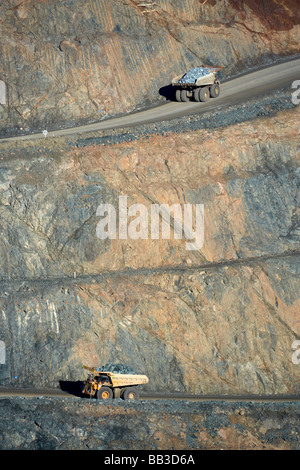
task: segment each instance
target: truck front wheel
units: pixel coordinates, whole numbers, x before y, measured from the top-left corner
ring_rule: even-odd
[[[113,392],[111,388],[110,387],[102,386],[97,392],[97,399],[104,400],[110,399],[113,398]]]
[[[137,389],[136,388],[128,387],[130,388],[125,388],[123,392],[122,397],[125,400],[138,400],[139,398],[139,393]]]
[[[220,92],[220,88],[218,84],[215,84],[211,86],[210,91],[210,96],[213,98],[215,98],[219,96]]]

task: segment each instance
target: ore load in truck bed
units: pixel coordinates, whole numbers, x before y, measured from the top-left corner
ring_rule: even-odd
[[[211,73],[211,71],[208,67],[204,67],[200,66],[202,67],[196,67],[191,69],[181,77],[178,81],[178,83],[187,83],[185,84],[191,83],[195,83],[199,79],[197,78],[203,77]]]
[[[174,77],[172,81],[172,86],[176,87],[175,95],[176,101],[183,101],[183,102],[191,100],[198,101],[207,101],[210,97],[215,98],[219,96],[220,92],[220,80],[216,76],[217,72],[223,68],[219,66],[209,66],[201,65],[193,68],[184,74]]]

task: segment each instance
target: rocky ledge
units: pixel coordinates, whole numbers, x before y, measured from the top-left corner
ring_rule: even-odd
[[[124,402],[119,399],[108,404],[94,400],[75,398],[24,398],[17,397],[0,399],[0,449],[67,450],[73,449],[78,450],[178,450],[222,449],[241,450],[300,450],[299,434],[300,402],[241,402],[207,401],[196,402],[164,400],[132,402]]]

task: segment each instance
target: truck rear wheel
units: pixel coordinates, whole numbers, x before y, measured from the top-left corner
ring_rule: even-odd
[[[175,93],[175,95],[176,101],[181,102],[181,90],[179,89],[177,89]]]
[[[200,102],[200,94],[201,88],[196,88],[193,92],[193,97],[196,102]]]
[[[205,102],[209,100],[210,96],[210,92],[209,87],[204,87],[200,89],[199,97],[201,102]]]
[[[97,392],[97,399],[103,400],[107,400],[113,398],[113,392],[111,388],[110,387],[102,386]]]
[[[187,90],[186,89],[182,89],[181,92],[180,97],[181,95],[181,101],[185,102],[189,101],[189,98],[187,94]]]
[[[213,98],[215,98],[219,96],[220,92],[220,88],[218,84],[215,84],[211,86],[210,91],[210,96]]]
[[[137,389],[132,387],[127,387],[129,388],[125,388],[123,392],[122,397],[125,400],[138,400],[139,398],[139,393]]]

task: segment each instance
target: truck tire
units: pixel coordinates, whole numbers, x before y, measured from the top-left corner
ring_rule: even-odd
[[[97,399],[103,400],[107,400],[113,398],[113,392],[111,388],[110,387],[102,386],[97,392]]]
[[[210,96],[213,98],[217,98],[219,96],[220,92],[220,88],[218,84],[215,84],[211,86],[210,91]]]
[[[181,90],[179,89],[177,89],[175,93],[175,95],[176,101],[181,102]]]
[[[182,89],[181,92],[180,97],[181,95],[181,100],[182,102],[186,102],[189,101],[189,97],[187,95],[187,91],[186,89]]]
[[[126,388],[125,388],[122,394],[122,398],[125,400],[138,400],[139,398],[139,392],[136,388],[130,387]]]
[[[209,100],[210,96],[210,92],[209,87],[202,87],[200,90],[199,97],[201,102],[205,102]]]
[[[196,88],[193,92],[193,97],[196,102],[200,102],[200,94],[201,88]]]

